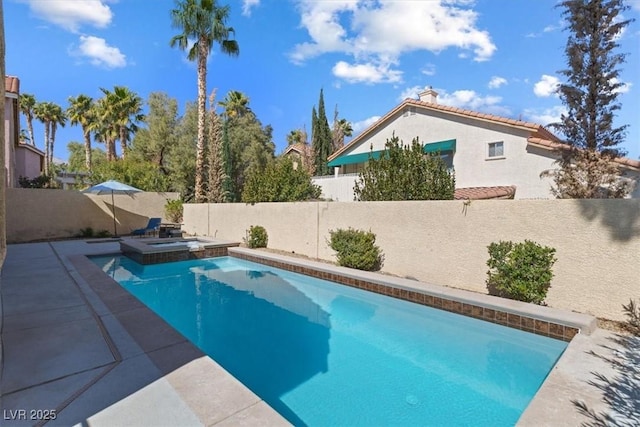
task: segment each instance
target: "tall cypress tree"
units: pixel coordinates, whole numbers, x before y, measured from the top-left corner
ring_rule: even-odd
[[[622,20],[622,12],[630,8],[621,0],[565,0],[560,3],[570,33],[565,50],[568,68],[560,72],[567,78],[567,82],[559,86],[560,98],[567,108],[567,114],[562,115],[561,122],[557,127],[567,137],[567,143],[577,148],[597,151],[614,156],[625,155],[617,146],[624,141],[626,125],[614,127],[613,122],[616,111],[621,108],[618,99],[618,90],[623,84],[619,79],[620,71],[619,67],[625,60],[625,54],[615,52],[619,45],[618,40],[622,32],[631,20]]]
[[[222,148],[223,161],[225,174],[223,182],[223,194],[224,192],[226,202],[233,202],[235,199],[234,185],[231,176],[233,170],[232,157],[230,151],[230,144],[228,130],[228,118],[226,118],[223,125]]]
[[[314,152],[316,173],[318,175],[328,175],[331,171],[327,164],[327,160],[332,152],[332,137],[331,132],[326,115],[323,93],[323,89],[321,89],[319,99],[317,116],[315,106],[312,111],[312,147]]]
[[[615,127],[613,123],[616,111],[621,108],[618,98],[620,87],[624,85],[619,79],[621,65],[625,60],[625,54],[616,52],[619,45],[618,40],[625,28],[632,20],[622,20],[622,13],[630,8],[622,0],[564,0],[557,6],[563,8],[563,16],[568,24],[566,29],[570,32],[565,49],[568,68],[559,72],[568,78],[566,83],[560,85],[558,90],[560,98],[567,109],[567,113],[562,115],[560,123],[555,124],[554,128],[562,132],[570,149],[562,149],[562,156],[559,162],[561,168],[554,176],[556,188],[552,190],[559,198],[623,197],[629,187],[618,179],[619,172],[617,166],[611,163],[611,158],[626,154],[618,146],[624,141],[627,125]]]

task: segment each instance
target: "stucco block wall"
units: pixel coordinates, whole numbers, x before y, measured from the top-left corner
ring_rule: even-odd
[[[92,195],[74,191],[39,189],[7,189],[6,206],[6,217],[7,239],[8,243],[25,242],[44,239],[71,237],[78,234],[82,228],[92,227],[95,232],[103,230],[113,233],[113,220],[111,212],[111,195]],[[146,226],[149,217],[161,217],[165,220],[164,206],[167,200],[178,199],[178,193],[151,193],[146,192],[129,195],[114,195],[118,234],[129,234],[131,230]]]
[[[554,267],[554,277],[547,301],[550,306],[616,320],[625,320],[620,307],[630,299],[640,298],[640,200],[521,200],[473,201],[467,206],[461,201],[340,203],[336,202],[292,203],[185,205],[185,230],[193,234],[216,236],[223,239],[241,240],[250,225],[263,225],[269,233],[269,247],[327,260],[336,260],[327,243],[329,230],[350,227],[373,231],[385,255],[384,272],[437,284],[485,293],[487,246],[492,242],[503,240],[522,241],[527,239],[556,248],[558,260]]]
[[[347,202],[354,201],[354,190],[355,184],[358,178],[358,175],[341,175],[337,176],[314,177],[312,179],[312,183],[319,186],[322,190],[321,197],[324,199],[330,199],[334,201]]]

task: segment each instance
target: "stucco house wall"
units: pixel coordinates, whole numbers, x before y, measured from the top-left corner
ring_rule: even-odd
[[[537,148],[528,146],[527,139],[531,134],[531,130],[525,130],[493,123],[479,121],[471,118],[454,116],[440,112],[427,112],[418,110],[407,114],[408,106],[392,116],[387,124],[381,126],[351,150],[344,151],[342,155],[368,153],[373,146],[373,151],[384,150],[386,141],[395,134],[405,144],[410,144],[415,137],[419,137],[420,143],[425,144],[456,139],[456,150],[452,160],[456,175],[456,187],[500,186],[513,185],[517,187],[515,198],[523,199],[540,198],[550,198],[551,180],[540,178],[540,172],[554,167],[555,158],[550,152]],[[488,158],[488,143],[504,142],[504,156],[497,158]]]
[[[5,183],[7,187],[17,187],[17,178],[15,171],[15,152],[18,139],[19,131],[18,92],[19,83],[16,83],[17,79],[12,77],[5,77],[5,84],[4,111],[4,148],[5,156],[4,161],[5,175],[6,179]]]
[[[23,143],[19,143],[16,148],[15,153],[15,174],[17,178],[24,177],[31,179],[38,177],[42,174],[45,153],[35,147]]]
[[[407,99],[353,139],[350,143],[329,158],[330,165],[337,164],[341,165],[334,170],[334,182],[324,177],[314,179],[314,183],[322,187],[324,198],[344,201],[353,200],[353,194],[346,198],[345,187],[355,179],[341,176],[360,172],[364,163],[345,163],[362,161],[357,158],[347,158],[353,155],[365,156],[372,151],[379,152],[384,151],[386,142],[395,135],[407,146],[417,136],[421,144],[441,143],[446,146],[445,141],[456,141],[451,164],[455,171],[457,189],[473,187],[493,187],[516,186],[515,199],[553,199],[551,178],[540,176],[543,171],[557,169],[555,162],[559,157],[554,148],[563,142],[541,125],[437,104],[436,92],[430,89],[420,94],[420,100]],[[640,162],[623,158],[615,160],[622,165],[626,176],[634,178],[640,177]],[[501,156],[489,156],[490,143],[502,143],[503,152]],[[640,185],[636,185],[631,197],[640,197]]]

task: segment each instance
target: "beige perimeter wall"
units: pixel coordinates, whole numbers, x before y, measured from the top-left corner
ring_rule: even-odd
[[[269,247],[327,260],[336,260],[328,245],[329,230],[350,227],[373,231],[385,255],[384,272],[437,284],[485,293],[487,245],[498,240],[522,241],[527,239],[556,248],[558,260],[554,267],[555,276],[547,299],[549,306],[586,313],[615,320],[624,320],[621,308],[631,298],[640,299],[640,200],[518,200],[472,201],[468,206],[462,201],[402,202],[369,202],[347,203],[333,202],[234,204],[185,204],[184,228],[189,234],[205,235],[237,241],[242,239],[250,225],[263,225],[269,234]]]
[[[111,203],[111,195],[92,195],[74,191],[39,189],[7,189],[6,200],[6,221],[7,243],[14,243],[75,236],[83,229],[90,227],[96,232],[106,230],[113,234],[114,230]],[[179,193],[154,193],[145,192],[129,195],[114,195],[117,231],[119,235],[127,235],[134,229],[144,227],[150,217],[164,217],[164,206],[168,200],[178,199]]]

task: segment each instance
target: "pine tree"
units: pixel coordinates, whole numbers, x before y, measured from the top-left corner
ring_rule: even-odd
[[[314,107],[312,111],[312,145],[315,157],[315,167],[317,175],[326,175],[330,174],[330,169],[327,164],[327,160],[332,152],[332,136],[326,115],[323,94],[323,88],[320,92],[317,115]]]
[[[621,0],[564,0],[558,6],[563,8],[563,15],[570,33],[565,50],[568,68],[560,72],[567,78],[567,82],[560,85],[558,90],[560,98],[567,109],[567,113],[562,115],[560,123],[554,125],[566,138],[567,148],[562,149],[562,156],[559,160],[560,170],[553,174],[556,187],[553,191],[557,196],[565,198],[620,197],[625,192],[615,191],[608,193],[606,189],[617,183],[619,172],[617,166],[608,160],[626,154],[619,146],[624,141],[627,125],[614,126],[615,113],[621,106],[617,99],[623,83],[619,81],[620,66],[625,60],[625,54],[615,52],[619,45],[618,40],[625,28],[632,20],[622,20],[622,13],[630,8]]]

